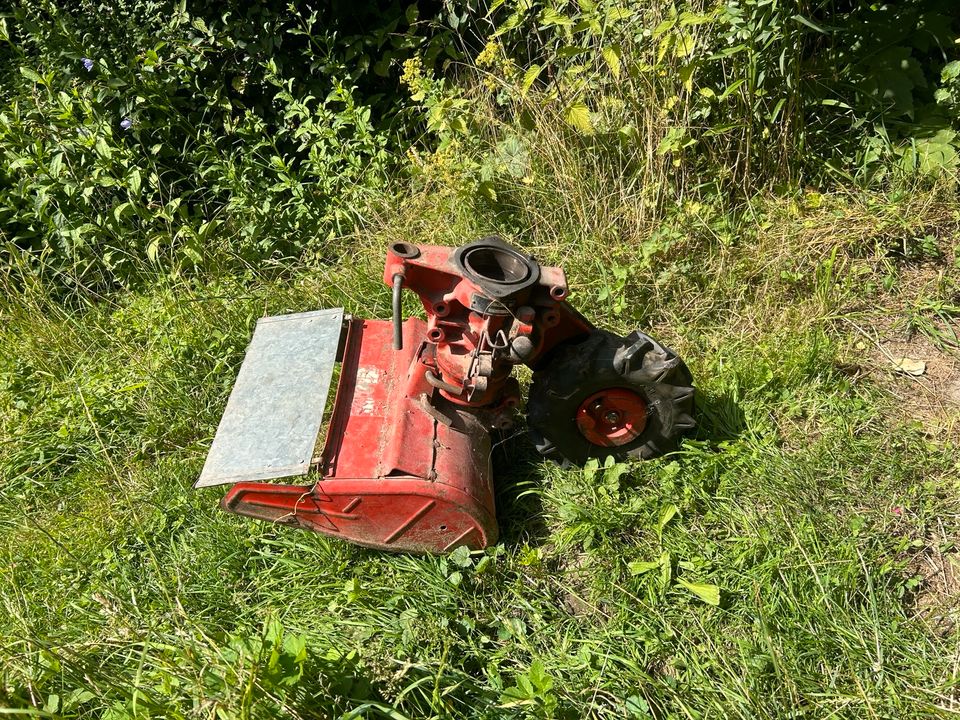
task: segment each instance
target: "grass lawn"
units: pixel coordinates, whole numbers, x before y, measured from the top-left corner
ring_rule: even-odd
[[[138,290],[53,296],[45,279],[11,271],[5,276],[0,328],[0,703],[13,713],[40,717],[655,718],[942,718],[960,714],[960,361],[956,334],[960,315],[960,209],[952,194],[922,191],[901,196],[804,194],[791,199],[759,199],[738,216],[692,203],[663,223],[660,246],[640,252],[637,238],[615,242],[588,227],[555,235],[517,230],[497,216],[456,209],[444,194],[416,193],[372,216],[361,234],[332,242],[323,257],[283,269],[156,278]],[[698,382],[698,428],[677,453],[655,461],[566,471],[539,459],[522,433],[500,438],[493,450],[501,541],[484,552],[427,557],[383,554],[219,512],[220,490],[191,491],[257,317],[338,305],[363,316],[388,317],[390,291],[380,283],[383,249],[394,238],[455,245],[494,230],[567,270],[573,304],[599,324],[621,332],[639,326],[678,350]],[[905,373],[904,357],[925,363],[922,374]]]

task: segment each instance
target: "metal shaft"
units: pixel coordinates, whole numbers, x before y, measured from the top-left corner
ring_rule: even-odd
[[[393,325],[393,349],[397,351],[401,350],[403,346],[402,333],[402,304],[401,299],[403,278],[403,274],[397,273],[392,277],[392,303]]]

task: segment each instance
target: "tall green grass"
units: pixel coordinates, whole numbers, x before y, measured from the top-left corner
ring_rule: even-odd
[[[437,558],[386,555],[221,514],[215,492],[191,492],[254,320],[263,314],[342,304],[357,314],[385,316],[389,297],[379,282],[380,250],[389,237],[446,238],[498,223],[496,216],[449,216],[444,194],[410,196],[356,244],[350,264],[272,278],[256,273],[244,281],[157,280],[151,291],[62,304],[40,283],[21,277],[28,291],[6,294],[3,332],[0,567],[4,570],[1,691],[8,706],[65,716],[162,717],[756,717],[760,716],[943,717],[955,709],[956,609],[949,589],[917,564],[930,553],[956,557],[956,437],[932,437],[897,413],[897,402],[870,379],[852,379],[840,366],[850,335],[836,315],[852,303],[895,306],[901,289],[882,289],[891,236],[951,228],[948,212],[933,229],[902,204],[823,197],[818,208],[759,204],[741,242],[725,237],[723,216],[691,230],[674,255],[653,257],[649,274],[611,288],[597,246],[513,240],[565,260],[577,305],[617,330],[639,323],[674,344],[691,365],[700,387],[700,430],[676,455],[649,463],[567,471],[540,462],[521,437],[504,438],[494,450],[503,541],[486,552]],[[696,254],[696,273],[667,271]],[[893,264],[895,277],[908,277],[910,266]],[[843,235],[821,232],[841,224]]]
[[[960,250],[950,121],[924,124],[921,110],[952,107],[951,48],[917,44],[953,26],[950,15],[926,32],[903,19],[944,10],[911,2],[892,9],[833,3],[540,4],[398,8],[365,36],[336,4],[317,12],[130,3],[106,27],[96,7],[19,4],[3,20],[0,140],[0,609],[0,707],[14,716],[137,718],[566,718],[949,717],[958,714],[958,408],[928,378],[907,379],[883,355],[890,340],[904,344],[947,378],[958,377],[954,342],[960,291]],[[482,552],[420,557],[379,553],[220,513],[217,490],[191,491],[257,317],[336,305],[366,318],[388,316],[389,292],[381,282],[383,248],[397,240],[455,245],[493,232],[566,269],[574,304],[611,331],[644,328],[680,352],[697,379],[699,428],[675,454],[655,461],[564,470],[540,461],[519,430],[494,440],[500,544]],[[891,99],[869,82],[894,59],[846,43],[880,22],[914,86]]]

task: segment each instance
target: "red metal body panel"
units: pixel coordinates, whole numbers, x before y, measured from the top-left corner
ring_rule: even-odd
[[[313,486],[237,483],[222,500],[224,509],[247,516],[289,524],[376,548],[419,552],[446,551],[463,544],[476,550],[496,541],[497,532],[490,461],[490,433],[477,417],[450,404],[434,405],[429,400],[436,391],[424,379],[415,356],[423,343],[425,322],[411,318],[404,323],[404,350],[395,353],[390,346],[392,327],[388,321],[352,320],[349,327],[338,389],[322,461],[323,478]]]
[[[497,541],[497,527],[493,513],[477,503],[475,499],[449,486],[412,477],[392,477],[366,480],[324,480],[312,487],[263,483],[239,483],[231,488],[221,504],[225,510],[256,518],[295,526],[377,549],[417,552],[445,552],[462,545],[476,550]]]
[[[417,412],[414,403],[421,393],[432,394],[432,388],[421,379],[408,388],[408,383],[415,368],[415,353],[424,336],[424,322],[415,318],[404,322],[404,350],[391,350],[391,325],[387,321],[358,320],[350,321],[335,404],[324,452],[324,475],[342,478],[370,478],[394,475],[430,476],[433,459],[432,442],[434,419],[422,411]]]

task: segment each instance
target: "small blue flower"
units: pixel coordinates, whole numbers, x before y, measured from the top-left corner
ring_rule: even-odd
[[[133,124],[132,120],[129,118],[124,118],[120,123],[120,127],[125,130],[129,130]]]
[[[81,58],[81,61],[85,69],[89,72],[93,70],[94,66],[94,61],[89,58]]]

